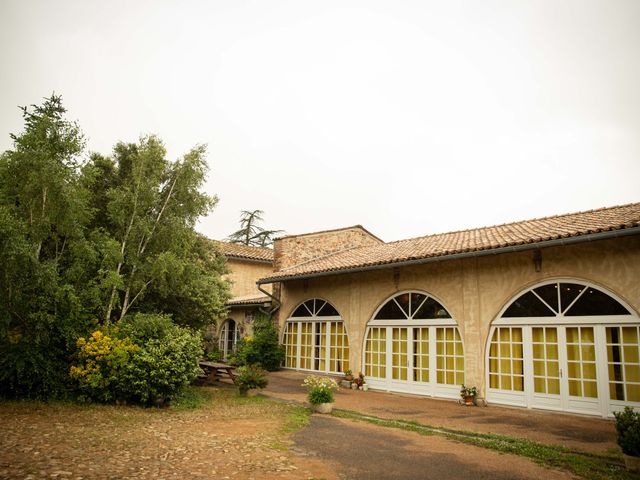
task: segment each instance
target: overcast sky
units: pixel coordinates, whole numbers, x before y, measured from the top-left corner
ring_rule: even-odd
[[[240,209],[266,211],[266,226],[293,234],[361,224],[386,241],[640,201],[640,0],[460,1],[300,1],[261,0],[257,1],[59,1],[1,0],[0,9],[0,151],[11,147],[8,134],[23,129],[18,105],[37,103],[54,91],[62,95],[70,118],[78,120],[87,136],[89,150],[109,153],[117,141],[136,141],[141,134],[154,133],[163,138],[171,158],[178,158],[196,144],[207,144],[211,170],[206,190],[220,197],[219,205],[197,228],[212,238],[223,238],[237,228]]]

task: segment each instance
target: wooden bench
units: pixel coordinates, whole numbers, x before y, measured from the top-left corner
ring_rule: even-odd
[[[234,373],[235,367],[227,364],[208,361],[204,360],[199,361],[199,365],[205,373],[205,378],[206,378],[213,373],[213,377],[217,382],[221,378],[230,378],[232,381],[236,378]]]

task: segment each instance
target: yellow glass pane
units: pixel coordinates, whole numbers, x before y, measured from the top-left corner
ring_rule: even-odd
[[[567,328],[566,331],[566,341],[569,343],[578,343],[579,341],[579,330],[576,326],[571,328]]]
[[[597,398],[598,394],[597,393],[597,386],[596,382],[589,381],[585,381],[583,384],[584,394],[585,397],[593,398]]]
[[[581,339],[582,343],[594,343],[594,335],[593,328],[589,327],[585,327],[581,328]]]
[[[625,365],[624,369],[625,371],[625,379],[624,377],[625,382],[640,382],[640,365]]]
[[[452,357],[446,357],[446,369],[449,370],[453,370],[454,368],[454,358]]]
[[[614,330],[618,330],[617,327],[607,327],[606,330],[606,342],[609,344],[614,343],[613,340],[613,332]]]
[[[512,347],[512,357],[515,358],[519,358],[519,359],[523,358],[523,345],[521,344],[513,344]]]
[[[501,360],[500,363],[500,369],[501,373],[511,373],[511,361],[507,359],[508,360]]]
[[[465,379],[464,374],[463,372],[458,372],[457,374],[456,372],[455,380],[454,384],[459,385],[461,385],[465,383]]]
[[[595,349],[594,345],[584,345],[583,343],[582,348],[582,360],[585,361],[595,361]]]
[[[532,338],[533,342],[537,342],[542,343],[544,342],[544,329],[540,328],[532,328]]]
[[[595,380],[596,378],[596,367],[595,363],[587,362],[589,363],[583,363],[583,377],[584,379]]]
[[[552,360],[558,360],[558,346],[555,344],[548,344],[546,347],[546,351],[547,359]]]
[[[534,377],[534,391],[537,393],[546,393],[546,383],[544,378],[536,377]]]
[[[453,341],[454,339],[454,332],[452,328],[446,328],[446,337],[445,337],[447,341]]]
[[[437,383],[443,384],[444,382],[444,371],[439,371],[441,370],[437,371]]]
[[[582,391],[581,382],[577,380],[569,380],[569,394],[572,396],[582,396]]]
[[[456,383],[455,380],[455,376],[453,371],[447,371],[446,375],[446,379],[447,379],[446,383],[452,385]]]
[[[521,360],[517,360],[513,361],[513,373],[518,374],[523,374],[523,363],[525,363]]]
[[[520,328],[513,328],[512,331],[512,342],[522,342],[522,329]]]
[[[425,382],[429,382],[429,371],[427,370],[422,370],[421,372],[420,381]]]
[[[533,358],[538,359],[544,359],[545,357],[544,345],[542,344],[533,344]]]
[[[506,343],[508,344],[500,344],[500,356],[503,358],[510,358],[511,356],[510,348],[510,344]]]
[[[548,382],[548,392],[546,393],[553,394],[559,394],[560,392],[560,385],[559,380],[555,379],[549,379]]]
[[[464,358],[462,357],[457,357],[455,362],[456,364],[456,370],[461,371],[465,370],[464,369]]]
[[[534,371],[534,375],[539,376],[543,376],[546,374],[545,367],[545,362],[541,361],[534,361],[533,363]]]
[[[556,361],[550,361],[546,363],[547,367],[547,375],[550,377],[559,377],[559,363]]]
[[[628,401],[636,402],[640,402],[640,385],[635,384],[627,384],[626,386],[627,400]]]
[[[442,328],[437,328],[436,331],[436,340],[441,342],[442,341],[444,340],[444,329]]]
[[[580,353],[579,346],[577,345],[567,345],[567,356],[568,360],[580,361]]]
[[[500,328],[499,339],[500,337],[500,342],[507,343],[511,341],[509,328]]]
[[[623,344],[638,345],[638,341],[637,328],[635,327],[622,327],[622,334]]]
[[[499,388],[499,379],[498,375],[490,375],[490,387],[493,388]]]
[[[627,363],[639,363],[639,350],[638,346],[625,346],[623,347],[624,353],[624,361]]]
[[[442,342],[438,342],[436,345],[436,352],[439,356],[440,355],[444,354],[444,345]]]
[[[568,362],[568,377],[571,378],[581,378],[580,365],[580,363],[576,362]]]
[[[624,386],[625,385],[611,382],[609,383],[609,387],[610,399],[613,400],[624,400]]]
[[[489,369],[490,373],[497,373],[498,371],[498,360],[494,358],[490,358],[489,361]]]
[[[546,328],[546,342],[549,343],[557,343],[557,329],[555,328]]]
[[[436,367],[439,371],[440,370],[444,369],[444,365],[445,365],[443,356],[437,356],[436,361]]]
[[[501,389],[506,390],[511,390],[511,377],[507,375],[501,375],[500,378]]]
[[[463,346],[461,342],[456,342],[455,347],[455,354],[458,355],[462,355],[464,354],[463,350]]]
[[[518,391],[522,391],[524,390],[523,381],[523,377],[518,376],[514,376],[516,377],[513,377],[513,390]]]

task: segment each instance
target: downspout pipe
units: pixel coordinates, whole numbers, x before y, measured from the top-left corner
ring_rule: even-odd
[[[269,310],[269,314],[271,315],[277,311],[280,307],[281,303],[277,297],[276,297],[266,290],[262,288],[261,284],[258,280],[256,283],[258,290],[266,295],[272,299],[274,303],[274,306]],[[271,283],[276,283],[274,282],[268,282]]]
[[[640,226],[607,231],[573,237],[562,238],[504,247],[445,255],[380,264],[351,268],[290,276],[284,276],[267,279],[261,279],[256,282],[258,289],[274,299],[270,294],[261,289],[261,285],[279,282],[299,280],[344,274],[356,273],[400,267],[425,264],[442,261],[485,256],[539,249],[557,246],[563,246],[622,237],[640,234]],[[276,299],[279,308],[280,304]]]

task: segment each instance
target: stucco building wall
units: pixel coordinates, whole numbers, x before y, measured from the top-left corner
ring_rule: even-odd
[[[636,313],[640,311],[640,239],[636,236],[542,249],[542,266],[538,273],[535,268],[532,251],[509,253],[438,262],[410,267],[388,268],[360,273],[336,275],[283,282],[279,320],[281,332],[286,320],[300,302],[316,297],[327,300],[334,305],[344,320],[350,342],[350,364],[355,372],[363,370],[362,353],[366,325],[378,307],[394,294],[405,290],[417,290],[425,292],[441,302],[458,324],[465,349],[465,377],[467,383],[485,388],[485,351],[491,322],[499,315],[502,309],[522,291],[546,280],[561,280],[570,279],[592,283],[612,293],[628,304]]]
[[[238,260],[230,258],[227,261],[230,272],[227,277],[232,283],[231,291],[233,297],[237,297],[249,295],[263,296],[264,294],[257,289],[256,280],[273,272],[273,267],[271,263],[267,263],[244,260]],[[272,288],[270,284],[262,286],[264,289],[270,292]]]

